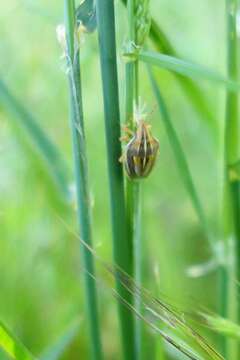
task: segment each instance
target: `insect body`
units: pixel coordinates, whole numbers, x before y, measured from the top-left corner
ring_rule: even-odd
[[[132,139],[127,143],[124,154],[121,160],[123,162],[125,170],[130,179],[137,179],[147,177],[150,173],[155,163],[159,147],[159,143],[157,139],[152,136],[150,129],[151,126],[144,121],[143,120],[139,120],[136,132],[133,135]],[[129,134],[130,130],[126,129]]]

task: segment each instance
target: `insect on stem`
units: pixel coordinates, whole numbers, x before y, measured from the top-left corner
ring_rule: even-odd
[[[159,148],[159,143],[157,139],[153,137],[150,130],[151,126],[147,122],[143,120],[139,120],[137,123],[137,127],[132,137],[126,146],[124,153],[120,160],[123,162],[125,170],[127,174],[130,179],[139,179],[147,177],[151,172],[154,166],[157,156]],[[127,135],[133,133],[125,126],[125,131]],[[129,138],[126,136],[121,139],[126,140]]]

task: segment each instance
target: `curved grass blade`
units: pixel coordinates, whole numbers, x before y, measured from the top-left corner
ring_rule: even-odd
[[[240,85],[238,82],[230,80],[221,75],[214,71],[204,67],[204,66],[199,65],[170,56],[149,51],[141,51],[139,54],[139,60],[147,64],[156,66],[171,71],[175,72],[188,77],[193,78],[205,79],[217,84],[224,85],[228,89],[234,91],[240,91]]]
[[[150,33],[150,38],[153,42],[155,46],[158,51],[168,55],[176,56],[176,53],[172,45],[163,31],[159,26],[153,18],[151,22]]]
[[[213,251],[214,251],[214,245],[208,226],[206,217],[205,212],[203,207],[192,177],[185,154],[175,129],[171,121],[166,105],[158,87],[157,83],[151,70],[148,67],[148,71],[153,91],[155,95],[166,131],[175,157],[176,162],[184,184],[185,188],[188,193],[192,203],[206,236]]]
[[[41,128],[32,114],[25,107],[10,91],[5,83],[0,79],[0,106],[11,115],[10,116],[9,120],[14,120],[17,124],[27,135],[34,148],[43,160],[48,172],[56,185],[65,201],[70,201],[69,182],[69,171],[61,153],[55,144],[51,140],[44,130]]]
[[[217,315],[214,315],[202,314],[202,316],[205,321],[207,325],[211,330],[220,334],[226,337],[232,338],[237,340],[240,341],[240,326],[230,320],[221,317]]]
[[[100,266],[99,270],[102,270],[101,278],[95,276],[88,272],[99,284],[110,290],[116,299],[125,307],[131,311],[157,334],[158,334],[168,343],[174,346],[178,351],[194,360],[223,360],[222,356],[196,331],[192,327],[188,321],[189,317],[187,313],[180,311],[166,302],[163,296],[156,298],[146,289],[137,285],[133,278],[124,271],[116,264],[110,264],[106,262],[97,254],[95,250],[86,243],[68,226],[64,220],[57,215],[58,219],[71,234],[85,246],[88,251],[92,254]],[[115,277],[129,293],[134,295],[142,305],[143,311],[139,312],[137,308],[119,293],[119,291],[114,289],[114,281]]]
[[[39,358],[39,360],[58,360],[65,352],[72,343],[76,337],[79,331],[80,327],[80,321],[78,320],[73,323],[64,333],[56,342],[47,349],[44,352]]]
[[[19,339],[12,334],[4,324],[0,321],[0,346],[6,354],[8,354],[12,359],[17,360],[32,360],[36,359],[34,357],[22,343]]]

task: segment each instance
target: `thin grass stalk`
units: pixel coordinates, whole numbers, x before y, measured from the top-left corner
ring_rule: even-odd
[[[162,339],[156,339],[155,342],[155,359],[158,360],[166,360],[166,357],[164,343]],[[160,298],[161,294],[161,285],[162,283],[160,277],[159,271],[159,267],[158,266],[154,268],[154,272],[155,288],[155,293],[156,298]]]
[[[127,227],[128,242],[131,248],[132,262],[132,276],[140,287],[142,280],[141,270],[142,266],[141,235],[141,208],[140,191],[141,187],[139,182],[130,180],[131,179],[126,178],[126,205]],[[133,112],[134,92],[130,89],[134,90],[133,81],[131,81],[131,77],[134,72],[134,67],[132,63],[126,64],[126,117],[128,126],[131,130],[135,127],[133,122],[134,116]],[[141,319],[137,316],[135,316],[135,342],[134,340],[135,345],[136,359],[140,359],[140,355],[142,354],[142,327],[143,325]],[[134,302],[135,306],[139,313],[141,306],[141,302],[137,297]],[[133,100],[130,103],[129,99]]]
[[[142,239],[142,228],[141,230],[142,222],[141,191],[141,187],[140,183],[133,184],[133,200],[134,204],[133,211],[133,220],[134,224],[133,233],[134,255],[134,273],[136,284],[141,287],[142,284],[142,266],[143,262]],[[135,318],[135,339],[136,359],[140,360],[144,358],[144,324],[137,315]],[[142,312],[142,303],[140,298],[137,295],[135,298],[135,307],[137,312],[141,314]]]
[[[80,229],[80,235],[86,244],[92,247],[92,236],[90,214],[90,201],[88,179],[87,161],[85,140],[83,120],[82,94],[81,85],[79,54],[78,44],[76,44],[75,31],[75,0],[64,0],[65,21],[67,40],[67,50],[66,54],[68,67],[69,82],[70,104],[71,125],[74,163],[77,199],[77,212]],[[86,271],[84,275],[85,285],[86,309],[86,317],[88,322],[89,332],[89,340],[91,352],[91,356],[93,360],[99,360],[103,359],[100,335],[97,301],[97,294],[95,280],[90,274],[94,276],[95,270],[93,257],[85,247],[81,245],[81,253],[83,260],[84,267]]]
[[[132,181],[127,178],[126,181],[126,204],[128,228],[128,240],[132,248],[132,259],[134,268],[132,274],[132,275],[139,286],[141,285],[141,267],[142,262],[141,239],[141,228],[140,191],[140,183],[137,181]],[[126,116],[127,124],[130,130],[134,131],[135,127],[134,108],[139,106],[139,65],[137,60],[126,64],[126,89],[125,93],[126,99]],[[135,24],[136,0],[128,0],[127,3],[129,30],[129,41],[133,44],[137,44]],[[143,353],[142,338],[142,329],[143,325],[141,319],[137,316],[135,316],[135,330],[134,334],[135,338],[135,358],[140,360]],[[134,300],[135,307],[140,314],[141,312],[141,302],[137,297]]]
[[[131,275],[133,267],[132,258],[132,245],[128,242],[124,192],[124,182],[122,166],[119,162],[121,154],[121,145],[119,140],[120,134],[120,122],[119,99],[117,70],[116,53],[115,26],[115,21],[114,0],[96,0],[97,10],[97,16],[99,39],[102,79],[104,100],[105,122],[105,128],[107,151],[111,213],[113,244],[113,250],[114,262],[127,273]],[[125,360],[131,360],[135,358],[134,345],[134,314],[121,303],[118,305],[123,355]],[[117,291],[123,299],[133,305],[133,296],[124,288],[116,273],[116,285]]]
[[[239,280],[240,270],[239,268],[240,264],[240,221],[239,216],[240,212],[239,195],[239,182],[232,181],[230,170],[231,165],[235,163],[239,160],[239,127],[238,94],[232,91],[228,91],[226,98],[225,120],[224,143],[224,172],[225,178],[223,204],[223,217],[225,248],[225,263],[223,264],[222,271],[224,275],[224,281],[222,284],[222,307],[221,315],[230,319],[238,323],[239,319],[239,311],[240,307],[238,303],[237,294],[237,280]],[[236,23],[237,19],[238,0],[226,0],[227,32],[227,67],[228,77],[233,81],[238,81],[238,44]],[[239,359],[239,349],[236,345],[228,341],[224,346],[223,351],[225,356],[230,359]]]

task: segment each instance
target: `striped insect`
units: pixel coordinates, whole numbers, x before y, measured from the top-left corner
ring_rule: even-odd
[[[157,156],[159,148],[159,143],[157,139],[153,137],[150,130],[152,126],[143,120],[138,120],[137,127],[135,133],[126,127],[125,126],[123,130],[127,133],[127,136],[121,138],[121,140],[129,140],[129,135],[133,136],[132,137],[125,147],[123,155],[120,159],[124,166],[125,170],[127,174],[130,179],[138,179],[147,177],[151,172],[154,166]]]

